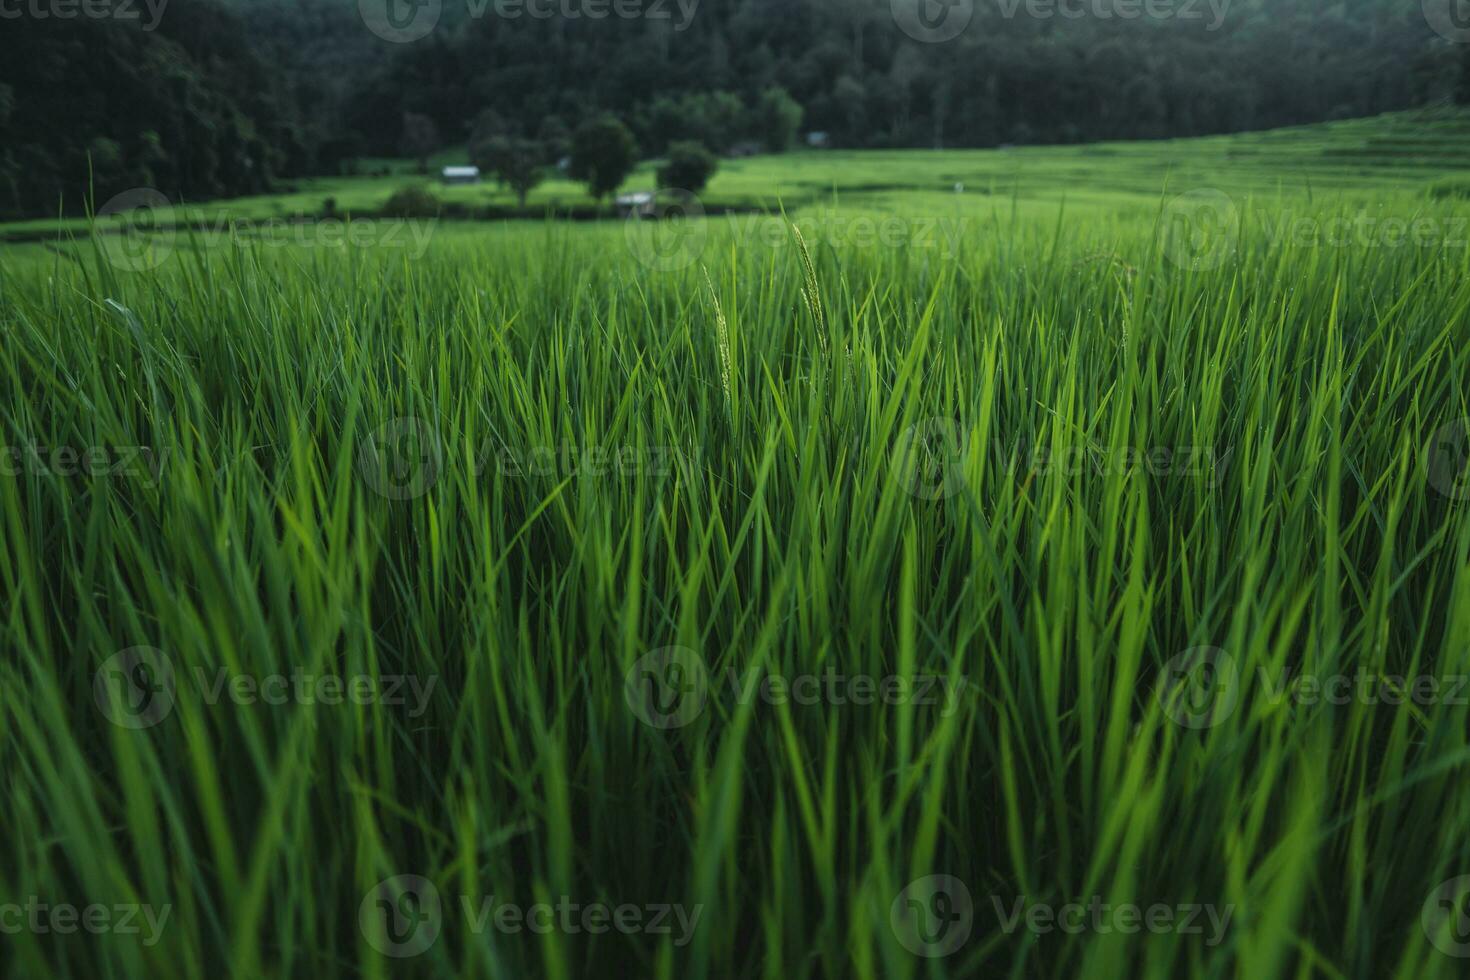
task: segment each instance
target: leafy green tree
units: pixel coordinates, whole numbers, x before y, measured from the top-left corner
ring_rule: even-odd
[[[571,177],[587,184],[589,192],[595,199],[601,200],[616,191],[635,167],[639,153],[637,143],[631,131],[615,117],[604,115],[583,124],[574,135],[571,165]]]
[[[766,148],[773,153],[785,152],[792,146],[799,131],[804,113],[800,104],[796,102],[786,90],[778,86],[773,86],[762,93],[755,111],[756,125],[759,135]]]
[[[549,115],[542,119],[537,131],[536,138],[544,150],[544,162],[555,163],[570,154],[572,143],[572,133],[561,116]]]
[[[704,141],[706,145],[723,151],[745,136],[749,129],[748,121],[749,115],[743,102],[735,94],[725,91],[716,91],[706,95],[703,100]]]
[[[492,108],[486,108],[479,112],[469,126],[469,136],[468,143],[472,161],[478,163],[484,147],[491,141],[498,138],[508,138],[511,134],[511,126],[501,114]],[[490,167],[482,166],[482,170],[488,171]]]
[[[470,137],[473,142],[480,142],[495,136],[507,135],[513,127],[497,109],[487,107],[481,110],[475,117],[470,126]]]
[[[696,195],[703,190],[719,166],[715,156],[700,143],[688,141],[671,144],[666,164],[657,171],[657,184],[662,189],[677,190]]]
[[[537,141],[517,138],[495,137],[482,144],[477,150],[474,162],[485,172],[493,173],[496,178],[515,193],[520,207],[525,208],[528,194],[544,180],[543,162],[546,152],[544,146]]]
[[[645,147],[655,154],[663,154],[674,140],[690,136],[691,121],[683,100],[662,93],[642,107],[638,116],[639,136],[645,143]]]
[[[438,149],[440,142],[437,128],[430,117],[417,113],[407,111],[403,116],[401,146],[404,155],[416,159],[419,173],[428,173],[428,158]]]

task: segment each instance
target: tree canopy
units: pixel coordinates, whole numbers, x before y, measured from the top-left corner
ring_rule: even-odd
[[[660,3],[641,18],[507,18],[495,7],[446,4],[435,32],[412,44],[388,44],[365,28],[355,4],[320,0],[192,0],[169,6],[153,32],[121,20],[8,20],[0,36],[0,214],[54,213],[60,201],[78,211],[90,179],[99,199],[138,185],[193,199],[253,193],[298,176],[338,172],[357,156],[395,156],[433,130],[442,146],[463,146],[486,117],[496,136],[541,141],[549,164],[571,151],[569,133],[609,113],[622,120],[645,153],[661,156],[676,141],[697,140],[719,153],[747,143],[777,150],[792,144],[800,128],[825,131],[838,147],[982,147],[1013,143],[1192,136],[1373,114],[1465,94],[1459,49],[1434,33],[1416,5],[1386,0],[1237,0],[1217,19],[1208,3],[1192,5],[1198,19],[1037,18],[1023,2],[975,3],[972,21],[957,38],[932,45],[913,40],[895,23],[889,0],[738,0],[698,4],[686,23],[677,4]]]

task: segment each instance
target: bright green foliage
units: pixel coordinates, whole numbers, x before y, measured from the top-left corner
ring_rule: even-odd
[[[719,161],[701,144],[693,142],[681,142],[671,145],[666,163],[658,170],[658,184],[661,189],[677,190],[695,194],[701,192],[719,166]]]
[[[570,167],[571,177],[586,183],[589,195],[599,200],[615,192],[638,163],[638,149],[632,133],[615,117],[605,116],[584,124],[574,134]]]
[[[180,234],[157,269],[128,273],[105,259],[125,243],[0,250],[0,444],[150,451],[126,473],[55,461],[0,460],[0,762],[8,860],[0,863],[0,900],[173,904],[162,938],[21,933],[0,935],[6,969],[20,976],[929,977],[1463,977],[1464,963],[1433,948],[1420,915],[1439,883],[1470,872],[1470,709],[1460,703],[1315,703],[1280,693],[1283,675],[1470,675],[1470,518],[1441,443],[1470,412],[1470,256],[1452,237],[1470,207],[1413,191],[1248,194],[1220,171],[1238,219],[1181,231],[1176,192],[1061,202],[920,192],[902,221],[967,201],[929,241],[855,244],[854,225],[893,210],[761,218],[710,218],[680,264],[641,246],[668,228],[616,223],[438,225],[423,255],[393,245],[283,248]],[[694,936],[473,931],[462,907],[514,901],[702,906]],[[1088,902],[1234,906],[1218,946],[1204,934],[1001,930],[1015,902]],[[209,702],[216,677],[409,675],[434,686],[421,705]],[[406,872],[434,881],[444,905],[442,934],[415,960],[382,957],[357,927],[376,882]],[[975,901],[969,942],[944,959],[917,958],[897,938],[889,912],[906,884],[933,873],[962,878]],[[737,693],[762,678],[941,675],[960,695],[946,704],[773,703]],[[624,676],[649,652],[674,645],[701,659],[711,679],[703,709],[681,728],[645,725],[625,698]],[[110,724],[95,699],[98,669],[136,645],[169,657],[178,687],[168,716],[138,731]],[[1176,724],[1181,702],[1159,697],[1181,653],[1218,648],[1237,697],[1201,729]],[[1320,228],[1369,211],[1445,231],[1430,242],[1314,241],[1278,225],[1286,217]]]

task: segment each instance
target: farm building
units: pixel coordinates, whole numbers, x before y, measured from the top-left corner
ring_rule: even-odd
[[[618,196],[616,203],[620,217],[652,217],[656,216],[655,195],[650,191],[640,191]]]
[[[455,185],[478,184],[480,180],[480,171],[478,167],[472,166],[448,166],[443,168],[442,175],[442,182],[446,185]]]

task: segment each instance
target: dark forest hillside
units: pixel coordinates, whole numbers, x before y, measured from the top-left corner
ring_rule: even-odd
[[[80,209],[89,174],[99,197],[142,184],[194,199],[254,192],[300,174],[338,172],[353,156],[402,154],[405,113],[428,118],[440,145],[463,143],[472,131],[556,138],[596,112],[611,111],[631,125],[645,154],[658,155],[673,140],[696,138],[719,150],[763,136],[762,96],[781,88],[802,107],[802,129],[827,131],[833,145],[846,147],[957,146],[1201,135],[1371,114],[1446,98],[1454,91],[1459,51],[1431,30],[1417,4],[1348,0],[1327,9],[1310,0],[1180,1],[1165,19],[1035,16],[1048,7],[1008,0],[981,0],[966,30],[947,43],[920,44],[897,27],[889,0],[730,0],[680,5],[650,0],[638,18],[507,17],[492,3],[444,0],[434,31],[415,43],[390,44],[367,29],[356,2],[320,0],[175,0],[153,30],[120,20],[6,20],[0,33],[0,209],[8,215]]]

